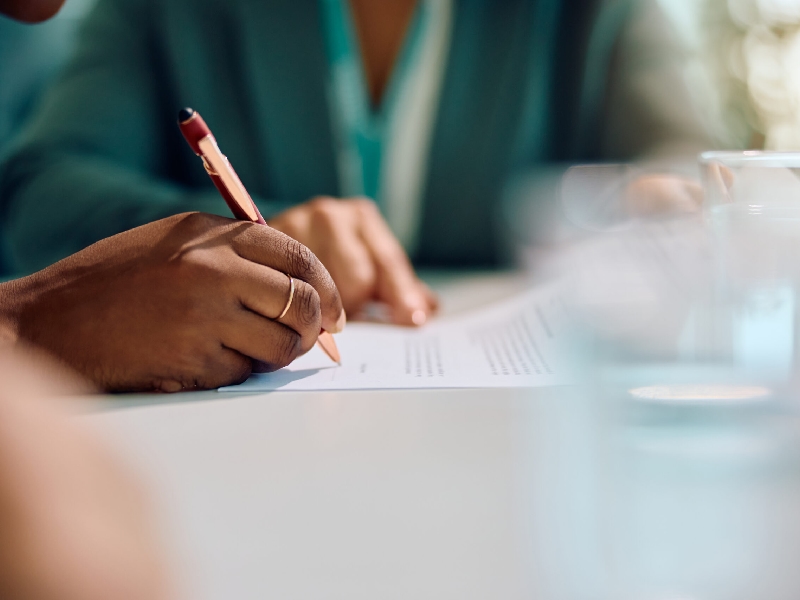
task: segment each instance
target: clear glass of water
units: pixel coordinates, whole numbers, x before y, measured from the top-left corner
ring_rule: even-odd
[[[747,151],[743,152],[708,152],[701,155],[699,160],[704,184],[706,214],[709,223],[717,235],[720,247],[727,255],[725,275],[734,279],[757,280],[795,278],[800,274],[797,257],[800,237],[800,153]]]
[[[655,222],[601,235],[571,265],[573,273],[587,272],[570,293],[574,313],[587,330],[587,385],[580,398],[565,409],[549,453],[561,462],[542,471],[538,487],[553,496],[538,522],[547,524],[541,552],[563,568],[541,569],[560,578],[543,597],[648,600],[734,600],[758,597],[790,600],[800,597],[800,574],[793,559],[800,554],[800,386],[798,354],[798,285],[800,270],[800,153],[705,153],[699,158],[707,197],[703,220]]]

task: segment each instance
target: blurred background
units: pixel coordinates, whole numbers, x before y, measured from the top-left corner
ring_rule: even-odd
[[[685,77],[699,110],[704,116],[722,146],[744,149],[794,150],[800,148],[800,17],[800,2],[796,0],[659,0],[662,9],[672,22],[686,52]]]
[[[685,77],[695,95],[698,110],[702,112],[722,145],[734,148],[764,148],[774,150],[787,150],[800,148],[800,42],[800,0],[657,0],[671,21],[686,52]],[[0,71],[2,78],[0,89],[0,152],[7,145],[63,62],[68,58],[80,20],[92,6],[95,0],[69,0],[55,20],[34,27],[6,20],[0,21]]]

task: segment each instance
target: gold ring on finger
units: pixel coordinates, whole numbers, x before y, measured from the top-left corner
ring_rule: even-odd
[[[291,276],[287,274],[289,280],[290,286],[288,298],[287,302],[283,310],[280,314],[275,320],[281,320],[288,312],[292,304],[295,292],[295,281]]]

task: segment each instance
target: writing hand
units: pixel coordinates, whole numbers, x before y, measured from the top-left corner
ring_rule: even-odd
[[[284,234],[267,227],[199,213],[187,213],[152,223],[101,241],[33,275],[0,286],[0,308],[13,336],[46,350],[105,390],[124,391],[203,389],[244,381],[252,371],[271,371],[287,365],[314,345],[321,328],[334,333],[343,329],[345,319],[339,294],[328,272],[310,250]],[[288,274],[296,279],[296,290],[290,310],[279,322],[275,320],[289,300]]]
[[[327,268],[337,285],[346,311],[355,316],[369,300],[385,303],[390,309],[393,322],[403,325],[421,325],[437,310],[437,300],[425,284],[418,279],[408,258],[373,202],[364,198],[340,199],[320,197],[277,215],[269,224],[309,247]]]

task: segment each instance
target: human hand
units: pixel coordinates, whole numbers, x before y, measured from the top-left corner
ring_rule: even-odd
[[[625,207],[630,214],[642,216],[648,216],[672,213],[690,213],[697,212],[702,205],[704,195],[702,185],[698,182],[679,176],[663,175],[645,175],[637,178],[627,186],[624,196]]]
[[[358,315],[367,302],[375,301],[387,304],[394,323],[404,325],[422,325],[438,309],[437,299],[425,284],[418,279],[408,258],[373,202],[364,198],[346,199],[319,197],[281,213],[268,222],[271,226],[285,233],[310,248],[326,267],[338,287],[345,310],[352,316]]]
[[[59,396],[89,389],[55,364],[47,364],[42,357],[0,350],[0,483],[0,598],[12,600],[171,600],[174,593],[153,521],[150,507],[139,484],[101,441],[69,421],[66,412],[71,400]]]
[[[187,213],[152,223],[104,240],[29,277],[0,286],[0,305],[13,336],[47,351],[107,391],[167,391],[210,388],[243,381],[253,371],[271,371],[287,365],[313,346],[322,328],[334,334],[342,330],[345,319],[339,294],[328,272],[309,250],[282,233],[267,227],[199,213]],[[279,322],[275,320],[287,303],[289,292],[288,274],[296,280],[296,291],[289,311]]]

